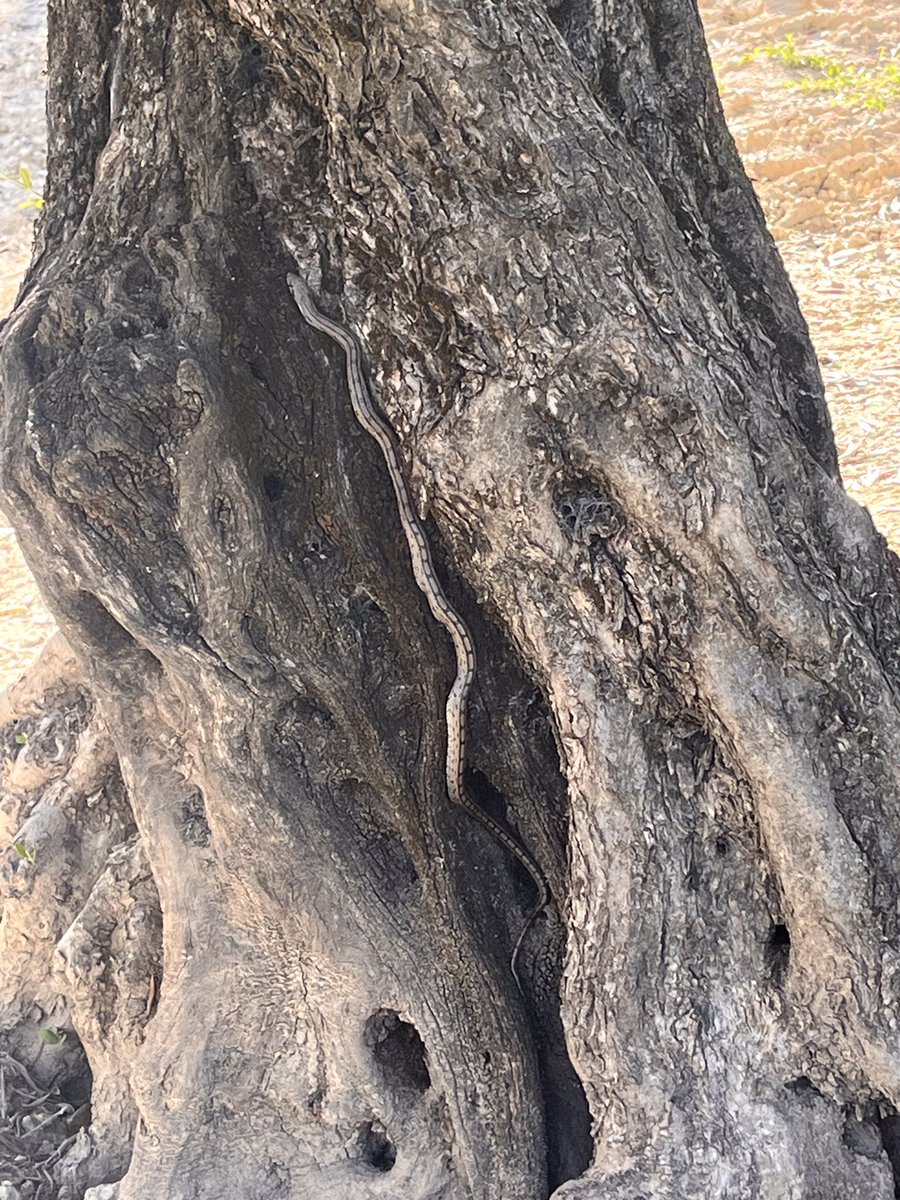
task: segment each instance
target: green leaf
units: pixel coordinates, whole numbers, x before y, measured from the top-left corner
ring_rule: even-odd
[[[27,744],[28,740],[28,733],[20,732],[15,737],[15,743],[20,746]]]
[[[13,843],[13,847],[20,858],[32,864],[36,861],[36,851],[23,841],[18,840]]]
[[[63,1043],[66,1038],[66,1034],[58,1034],[53,1030],[49,1028],[42,1028],[39,1035],[42,1042],[47,1045],[58,1045]]]
[[[29,169],[25,166],[21,166],[19,172],[19,178],[22,186],[30,190],[34,190],[32,179]]]

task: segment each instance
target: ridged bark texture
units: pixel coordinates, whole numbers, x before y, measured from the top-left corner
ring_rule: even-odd
[[[900,1087],[898,1048],[898,566],[868,517],[841,489],[822,386],[804,322],[724,124],[691,0],[483,0],[53,3],[51,15],[49,195],[34,265],[2,339],[3,500],[109,726],[162,907],[164,964],[159,1001],[127,1076],[141,1121],[120,1196],[438,1200],[713,1200],[888,1200]],[[521,995],[507,963],[532,896],[528,879],[489,834],[445,799],[443,708],[453,657],[415,585],[380,453],[352,419],[338,348],[301,319],[283,281],[298,271],[322,307],[363,339],[376,396],[393,424],[444,580],[476,639],[481,667],[471,714],[470,788],[531,849],[551,882],[555,903],[526,940]]]

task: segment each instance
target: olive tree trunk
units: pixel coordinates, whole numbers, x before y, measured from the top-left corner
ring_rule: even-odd
[[[113,745],[131,809],[114,817],[124,839],[133,815],[163,916],[160,958],[149,922],[142,962],[153,980],[145,1008],[91,1010],[90,993],[116,986],[71,947],[71,910],[54,917],[64,958],[58,1001],[106,1083],[90,1124],[53,1167],[61,1195],[124,1175],[117,1196],[202,1200],[538,1200],[554,1194],[584,1200],[886,1200],[894,1195],[900,1077],[898,946],[898,567],[869,517],[843,493],[818,370],[803,319],[723,121],[693,0],[181,0],[50,0],[49,191],[32,268],[2,336],[3,498],[37,578],[75,654]],[[535,896],[532,882],[499,840],[446,798],[444,705],[456,663],[416,584],[382,455],[352,415],[340,348],[300,317],[284,280],[298,272],[324,311],[362,339],[376,397],[390,420],[445,589],[472,633],[480,662],[469,713],[469,794],[540,862],[554,899],[525,937],[517,989],[509,958]],[[8,875],[35,880],[53,856],[10,854]],[[120,917],[80,929],[102,959]],[[118,878],[141,879],[141,860],[120,849]],[[109,868],[92,853],[85,895]],[[127,1089],[108,1085],[112,1045]],[[133,1104],[134,1154],[120,1141]]]

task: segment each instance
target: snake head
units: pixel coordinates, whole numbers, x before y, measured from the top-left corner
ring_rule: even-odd
[[[311,298],[309,290],[300,277],[292,273],[286,274],[286,281],[296,302],[301,306],[310,302]]]

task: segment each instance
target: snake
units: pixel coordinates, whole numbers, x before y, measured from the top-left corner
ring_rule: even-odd
[[[367,379],[361,345],[355,334],[319,310],[306,284],[297,276],[289,273],[286,280],[296,305],[307,324],[335,342],[344,352],[349,396],[355,419],[380,447],[392,485],[400,522],[407,540],[415,582],[425,598],[435,620],[444,627],[452,641],[456,659],[456,675],[446,699],[446,787],[450,799],[491,834],[526,869],[537,890],[537,898],[518,937],[510,961],[510,969],[521,992],[522,987],[516,963],[528,929],[550,902],[549,886],[541,868],[526,847],[471,799],[465,785],[468,698],[475,678],[477,664],[474,641],[467,626],[448,599],[436,573],[429,543],[415,509],[402,468],[399,447],[394,430],[377,406]]]

